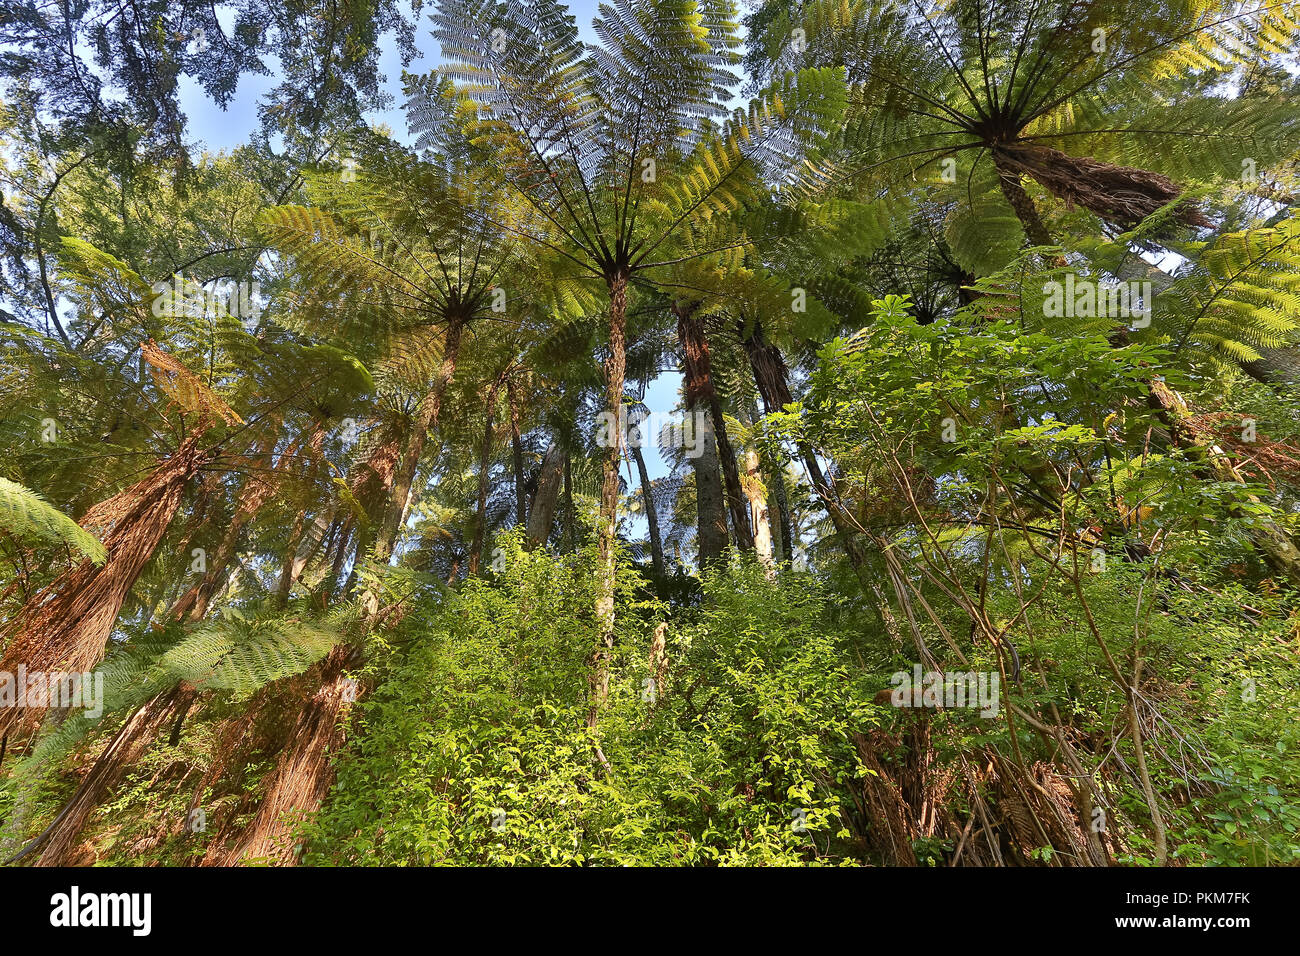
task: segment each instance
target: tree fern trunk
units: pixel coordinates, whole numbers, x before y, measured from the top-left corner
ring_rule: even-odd
[[[678,318],[677,328],[687,379],[688,405],[693,406],[699,402],[705,403],[712,417],[712,426],[718,449],[718,458],[724,481],[726,505],[730,513],[737,548],[742,551],[754,551],[754,541],[735,453],[727,433],[721,404],[712,380],[710,347],[702,323],[695,314],[698,303],[674,304],[673,311]]]
[[[574,503],[573,498],[572,467],[572,454],[566,445],[563,477],[565,501],[565,533],[567,544],[567,552],[572,553],[576,548]]]
[[[1054,243],[1032,199],[1024,189],[1020,173],[998,158],[998,153],[994,150],[994,160],[998,173],[1000,186],[1005,197],[1015,213],[1032,245],[1037,246],[1049,246]]]
[[[882,624],[895,644],[901,644],[901,632],[888,599],[872,574],[856,538],[856,531],[833,486],[826,478],[811,446],[801,440],[797,447],[813,487],[826,510],[844,553],[863,587],[873,595]],[[753,335],[744,341],[756,382],[766,410],[770,413],[792,403],[784,360],[776,346],[761,342],[761,327],[756,324]]]
[[[793,554],[793,529],[792,518],[784,472],[783,459],[771,461],[769,467],[774,502],[777,510],[781,551],[780,560],[784,562],[791,562]]]
[[[528,546],[533,547],[544,543],[549,539],[557,508],[563,478],[564,463],[560,446],[557,441],[549,447],[543,459],[533,500],[526,527]]]
[[[112,525],[103,539],[109,557],[100,567],[87,560],[63,574],[33,597],[0,635],[7,643],[0,669],[15,672],[21,663],[30,671],[86,672],[99,662],[124,600],[170,527],[186,488],[204,458],[197,444],[204,430],[198,427],[187,436],[179,448],[143,480],[92,508],[82,520],[82,526]],[[0,736],[8,733],[19,723],[34,727],[43,709],[0,709]]]
[[[711,413],[688,403],[687,410],[698,415],[694,438],[698,455],[690,460],[695,479],[696,495],[698,559],[701,569],[724,560],[729,541],[724,493]]]
[[[345,676],[355,652],[351,645],[339,644],[317,666],[318,688],[299,714],[288,743],[265,782],[266,793],[253,820],[228,847],[210,847],[202,866],[232,866],[253,862],[295,866],[300,858],[294,841],[297,826],[318,810],[333,781],[332,756],[346,741],[345,714],[356,697],[356,685]]]
[[[711,387],[711,372],[706,366],[707,354],[688,318],[693,306],[675,304],[672,309],[678,318],[677,333],[682,354],[684,377],[684,403],[687,412],[697,423],[693,437],[696,444],[696,456],[690,459],[695,479],[696,495],[698,560],[701,568],[717,562],[724,557],[729,541],[723,484],[715,438],[713,416],[707,406],[707,394]]]
[[[620,271],[609,280],[610,303],[608,352],[604,365],[606,396],[606,411],[614,425],[608,429],[608,446],[603,450],[601,503],[597,534],[597,595],[595,603],[595,616],[598,634],[591,665],[589,727],[595,728],[600,710],[606,705],[609,689],[609,672],[614,641],[619,482],[619,467],[623,453],[624,433],[620,426],[626,366],[626,321],[628,274]]]
[[[93,812],[122,780],[128,770],[148,751],[163,729],[190,706],[196,694],[188,685],[179,684],[155,696],[131,714],[98,757],[58,816],[38,839],[44,845],[36,866],[55,867],[72,865],[78,838]]]
[[[469,575],[477,575],[486,539],[486,509],[489,486],[490,459],[494,425],[494,416],[499,380],[490,387],[486,400],[484,433],[480,450],[476,508],[475,529],[469,559]]]
[[[745,476],[743,487],[749,502],[749,511],[752,516],[754,549],[760,561],[769,568],[774,566],[774,544],[768,508],[766,490],[763,485],[758,454],[752,450],[745,452]]]
[[[391,497],[375,536],[373,547],[376,561],[385,564],[393,553],[398,536],[407,516],[414,479],[426,445],[429,431],[437,426],[446,389],[455,372],[464,324],[462,319],[454,317],[449,321],[444,344],[443,358],[432,387],[417,406],[392,484]]]
[[[653,488],[640,446],[637,444],[632,447],[631,451],[637,467],[649,530],[652,558],[652,566],[657,574],[665,574],[665,568],[658,517],[653,496]]]
[[[506,381],[508,403],[510,414],[512,450],[516,506],[516,524],[521,528],[525,526],[527,517],[524,468],[518,404],[518,398],[512,378],[508,377]]]

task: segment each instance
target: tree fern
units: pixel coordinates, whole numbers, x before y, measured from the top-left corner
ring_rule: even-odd
[[[61,542],[80,552],[96,564],[102,564],[106,558],[106,552],[101,542],[47,502],[37,493],[5,478],[0,478],[0,529],[21,538],[33,538],[46,543]]]

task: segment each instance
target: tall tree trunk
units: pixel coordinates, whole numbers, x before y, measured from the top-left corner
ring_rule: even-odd
[[[526,528],[528,547],[534,547],[543,544],[548,540],[553,525],[563,479],[564,465],[563,453],[558,442],[552,442],[543,459]]]
[[[429,431],[437,426],[446,389],[455,372],[464,324],[462,318],[452,317],[449,322],[445,338],[442,361],[433,386],[420,402],[413,417],[399,464],[393,477],[391,497],[375,535],[373,546],[376,563],[385,564],[391,556],[408,512],[413,482],[426,445]]]
[[[29,845],[28,851],[44,846],[36,866],[55,867],[72,865],[78,838],[92,814],[112,789],[118,785],[128,770],[147,752],[164,728],[183,715],[197,695],[192,686],[182,683],[158,694],[131,714],[98,757],[68,802],[46,831]]]
[[[521,528],[525,526],[527,518],[524,465],[519,418],[518,399],[512,377],[507,377],[506,382],[508,403],[510,414],[512,448],[516,505],[516,524]]]
[[[1015,213],[1032,245],[1037,246],[1049,246],[1054,243],[1033,201],[1024,188],[1020,173],[999,160],[996,149],[993,154],[1002,192]]]
[[[773,551],[773,539],[769,517],[766,490],[763,483],[758,453],[749,449],[744,454],[745,474],[743,478],[743,487],[749,501],[750,513],[753,517],[753,535],[756,553],[760,561],[769,568],[775,567]]]
[[[275,476],[256,470],[244,480],[236,495],[236,507],[215,554],[205,560],[206,567],[200,580],[183,592],[169,610],[168,615],[173,620],[201,620],[206,614],[208,605],[218,592],[226,578],[228,570],[244,528],[277,487]],[[255,469],[269,464],[269,454],[274,443],[274,433],[250,460]]]
[[[181,682],[155,695],[132,713],[99,755],[55,820],[24,851],[24,855],[44,846],[36,866],[55,867],[72,865],[78,838],[95,809],[148,750],[164,727],[183,718],[199,694],[187,682]],[[270,476],[258,474],[248,480],[242,488],[235,517],[245,516],[241,522],[232,521],[233,534],[228,532],[222,543],[226,564],[233,549],[224,547],[231,539],[236,539],[247,518],[253,515],[275,487],[275,482]],[[196,593],[195,599],[187,601],[184,597],[171,608],[168,616],[175,621],[194,623],[203,620],[214,586],[211,582],[223,579],[222,568],[211,567],[201,583],[187,593]]]
[[[712,381],[710,348],[702,323],[696,315],[697,303],[675,303],[672,310],[678,318],[678,337],[682,349],[687,379],[688,405],[700,400],[705,402],[712,417],[712,425],[718,448],[718,456],[724,480],[727,507],[730,513],[737,546],[740,551],[753,551],[754,543],[750,520],[746,507],[747,499],[742,488],[736,456],[727,434],[721,404]]]
[[[723,487],[711,415],[706,409],[688,404],[687,408],[695,416],[694,439],[697,445],[697,454],[691,461],[695,479],[697,514],[697,540],[699,552],[699,565],[701,569],[724,560],[729,539]]]
[[[774,500],[777,510],[781,551],[780,560],[785,563],[793,560],[793,523],[785,477],[783,459],[778,458],[771,461],[769,469]]]
[[[694,457],[690,458],[695,480],[696,493],[698,561],[701,569],[723,559],[729,542],[723,486],[712,421],[705,394],[711,388],[710,371],[703,367],[704,357],[698,339],[682,316],[690,306],[674,306],[673,311],[678,317],[678,338],[682,351],[684,375],[684,404],[687,415],[693,420]]]
[[[888,599],[871,573],[855,535],[855,530],[832,483],[825,477],[814,451],[807,442],[802,441],[795,443],[813,486],[826,510],[841,546],[862,586],[873,595],[883,625],[895,644],[902,644],[901,632]],[[793,403],[788,385],[786,365],[777,346],[763,341],[761,325],[756,319],[752,335],[744,343],[765,409],[769,414]]]
[[[665,567],[657,512],[653,495],[653,488],[640,446],[639,442],[630,447],[637,467],[650,536],[653,570],[660,575],[665,574]]]
[[[573,499],[572,468],[572,456],[568,446],[566,445],[563,477],[565,501],[565,533],[567,541],[567,552],[572,553],[576,548],[574,500]]]
[[[606,396],[605,410],[613,424],[609,429],[607,447],[603,450],[601,502],[597,533],[597,594],[594,611],[598,633],[597,644],[592,656],[588,726],[594,730],[608,698],[610,665],[614,643],[619,481],[619,470],[625,437],[621,425],[626,362],[626,321],[628,273],[620,272],[609,279],[610,308],[608,352],[604,365]]]
[[[486,509],[489,486],[490,459],[494,426],[494,414],[500,378],[490,386],[486,400],[485,425],[482,443],[480,448],[475,527],[469,560],[469,575],[477,575],[485,543],[487,518]]]

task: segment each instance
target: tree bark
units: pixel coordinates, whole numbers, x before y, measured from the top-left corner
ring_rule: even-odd
[[[841,546],[862,586],[874,596],[882,624],[895,644],[901,644],[901,632],[888,599],[872,575],[856,538],[854,529],[833,485],[824,475],[813,449],[806,441],[798,441],[796,445],[813,487],[826,510]],[[753,333],[744,343],[765,409],[769,414],[793,403],[787,380],[787,370],[779,349],[773,344],[763,342],[761,326],[756,320]]]
[[[487,516],[486,509],[489,486],[490,459],[494,426],[494,415],[498,389],[499,379],[490,386],[486,400],[485,427],[480,452],[476,510],[475,529],[469,560],[469,572],[471,576],[477,574],[485,544]]]
[[[661,575],[665,573],[665,567],[658,518],[653,495],[653,488],[639,443],[633,445],[631,449],[638,471],[644,505],[649,529],[652,557],[652,565],[655,572]]]
[[[589,728],[594,729],[608,698],[610,665],[615,638],[615,597],[617,562],[618,503],[620,487],[619,470],[625,437],[621,426],[624,383],[626,371],[626,314],[629,274],[621,270],[609,279],[610,304],[608,353],[604,365],[606,396],[605,410],[613,424],[608,431],[608,446],[603,450],[601,504],[597,532],[597,595],[594,607],[598,633],[597,645],[593,653],[590,682]]]
[[[413,482],[425,447],[430,429],[437,426],[446,389],[455,372],[464,324],[461,318],[452,316],[447,327],[442,361],[433,386],[417,406],[391,486],[391,496],[375,534],[373,546],[376,563],[384,564],[390,559],[407,515]]]
[[[688,409],[695,416],[694,437],[699,453],[690,461],[695,475],[697,515],[697,541],[699,553],[699,565],[701,569],[725,560],[729,539],[725,500],[711,415],[706,409],[688,405]]]
[[[763,483],[758,453],[750,449],[744,455],[745,471],[743,486],[750,505],[749,511],[753,518],[753,535],[756,553],[761,563],[770,569],[775,566],[773,550],[774,545],[768,508],[766,490]]]
[[[179,448],[139,482],[91,508],[81,521],[82,527],[111,526],[102,539],[108,553],[107,561],[97,566],[88,559],[60,575],[50,585],[31,598],[0,635],[6,644],[0,669],[15,672],[20,664],[30,671],[86,672],[99,662],[123,602],[174,520],[185,489],[205,458],[197,445],[205,429],[200,426],[191,431]],[[33,729],[46,708],[0,708],[0,738],[20,724]]]
[[[333,755],[346,741],[345,714],[356,698],[356,684],[345,677],[346,669],[353,659],[354,647],[340,643],[314,668],[320,679],[318,689],[301,711],[288,742],[266,782],[266,793],[254,818],[229,848],[211,847],[201,865],[233,866],[253,862],[295,866],[299,857],[293,839],[295,826],[318,810],[333,781]]]
[[[1024,189],[1020,173],[1009,168],[999,160],[995,149],[994,159],[1002,192],[1015,213],[1032,245],[1037,246],[1049,246],[1054,243],[1032,199]]]
[[[512,377],[507,377],[506,382],[508,403],[510,415],[512,449],[516,505],[516,524],[521,528],[526,525],[527,517],[523,453],[519,419],[518,398]]]
[[[747,500],[741,484],[735,452],[727,434],[721,404],[712,381],[710,348],[702,322],[694,315],[699,303],[676,303],[672,309],[678,320],[678,336],[683,354],[688,408],[699,402],[705,403],[712,417],[712,426],[718,449],[718,457],[724,480],[726,500],[738,549],[742,551],[754,551],[754,542],[751,523],[746,507]]]
[[[563,452],[557,442],[553,442],[544,456],[526,528],[529,548],[543,545],[549,539],[557,508],[564,470]]]
[[[567,540],[567,552],[572,553],[576,548],[574,503],[573,498],[572,469],[572,458],[571,453],[566,445],[563,480],[564,484],[565,506],[565,532]]]
[[[140,707],[126,720],[105,749],[100,754],[64,808],[47,829],[28,849],[33,849],[43,842],[44,846],[36,865],[42,867],[72,866],[78,838],[92,814],[111,790],[118,785],[126,773],[149,749],[164,728],[187,709],[197,695],[188,685],[179,684],[157,695]]]

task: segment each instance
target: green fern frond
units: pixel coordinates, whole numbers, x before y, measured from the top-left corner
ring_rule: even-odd
[[[0,478],[0,529],[19,537],[34,538],[44,542],[61,542],[80,552],[97,565],[102,565],[108,555],[101,542],[47,502],[37,493],[8,479]]]

